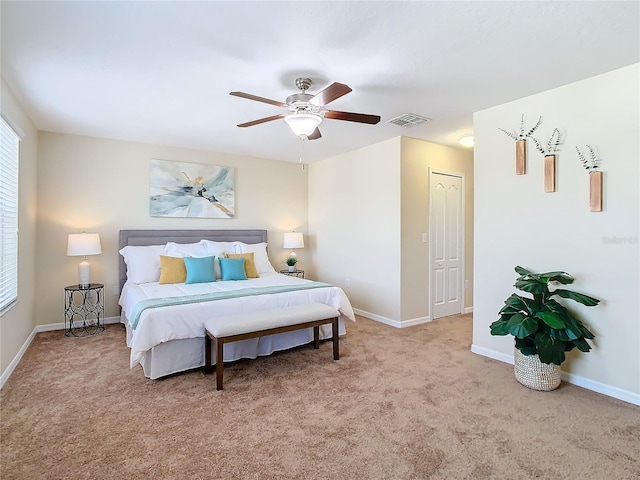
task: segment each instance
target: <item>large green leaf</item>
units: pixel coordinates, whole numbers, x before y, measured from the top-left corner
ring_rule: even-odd
[[[515,344],[516,348],[520,350],[524,355],[533,355],[537,354],[537,349],[534,341],[532,337],[527,337],[522,339],[515,338]]]
[[[553,363],[560,366],[564,361],[566,357],[565,354],[565,347],[568,343],[560,341],[555,343],[554,355],[551,363]]]
[[[554,343],[555,343],[554,339],[549,335],[543,332],[539,332],[534,339],[538,354],[541,362],[548,364],[553,362],[555,347]]]
[[[516,272],[522,276],[524,276],[533,273],[523,267],[519,266],[516,266],[515,269]]]
[[[565,358],[564,350],[565,346],[565,342],[555,340],[548,334],[544,332],[538,332],[535,337],[535,342],[539,357],[541,362],[548,364],[553,363],[557,365],[561,365]]]
[[[591,339],[595,338],[594,334],[581,322],[578,319],[578,326],[582,335],[582,337],[589,339]]]
[[[570,338],[569,336],[566,329],[550,329],[549,333],[552,338],[554,338],[554,340],[558,340],[567,342],[578,337]]]
[[[505,300],[505,307],[503,307],[503,310],[509,307],[513,308],[516,312],[528,309],[524,298],[514,293]],[[502,311],[499,313],[503,313]]]
[[[528,311],[529,315],[533,316],[540,310],[541,306],[539,303],[532,299],[524,297],[521,297],[522,301],[525,303],[527,311]]]
[[[563,319],[565,323],[565,331],[567,335],[569,340],[574,340],[583,336],[580,327],[580,321],[576,319],[567,312]]]
[[[545,304],[547,308],[555,313],[557,313],[565,324],[565,332],[568,336],[568,340],[571,340],[585,336],[585,333],[581,330],[582,322],[574,317],[568,309],[557,302],[553,299],[549,299]],[[586,329],[587,338],[593,338],[593,334]]]
[[[555,313],[560,314],[563,318],[568,314],[568,310],[562,305],[555,300],[550,298],[545,303],[545,307],[549,310]]]
[[[506,305],[498,312],[500,316],[501,315],[512,315],[519,312],[521,310],[515,308],[511,306]]]
[[[585,339],[580,338],[579,339],[575,339],[572,343],[581,351],[583,352],[587,352],[591,350],[591,347]]]
[[[548,288],[546,283],[536,280],[524,279],[518,279],[514,285],[517,288],[523,291],[534,294],[542,294],[548,291]]]
[[[574,279],[571,275],[565,272],[557,271],[540,274],[540,277],[548,280],[546,281],[555,281],[562,284],[569,284],[573,283]]]
[[[543,320],[547,325],[553,329],[561,329],[565,328],[565,324],[559,315],[553,312],[549,311],[541,312],[536,313],[535,317]]]
[[[538,321],[534,318],[525,315],[520,313],[516,313],[518,314],[513,315],[507,323],[507,328],[509,333],[518,338],[523,338],[537,331],[538,325]]]
[[[553,295],[557,295],[561,297],[573,300],[587,306],[596,306],[601,301],[589,296],[568,290],[562,289],[557,289],[550,293]]]
[[[490,329],[491,335],[494,335],[501,336],[509,334],[509,332],[507,328],[507,321],[501,319],[494,322],[490,325]]]

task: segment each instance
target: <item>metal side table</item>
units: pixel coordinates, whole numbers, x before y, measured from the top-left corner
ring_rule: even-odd
[[[76,337],[96,334],[104,330],[104,285],[92,283],[88,285],[73,285],[65,287],[65,336],[72,336]]]

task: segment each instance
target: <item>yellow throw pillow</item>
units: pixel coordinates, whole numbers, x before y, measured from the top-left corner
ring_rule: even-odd
[[[233,254],[228,253],[226,258],[245,258],[245,273],[248,278],[259,278],[256,266],[254,260],[254,253]]]
[[[160,266],[161,270],[159,284],[185,283],[186,279],[186,268],[184,258],[180,257],[173,257],[160,255]]]

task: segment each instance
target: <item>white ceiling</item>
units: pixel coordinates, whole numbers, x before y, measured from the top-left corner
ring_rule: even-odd
[[[108,2],[15,2],[1,1],[2,75],[39,130],[129,140],[298,162],[301,150],[306,163],[403,135],[460,148],[459,137],[473,132],[471,113],[640,61],[640,2],[626,2]],[[283,112],[275,106],[230,96],[230,91],[241,91],[280,101],[297,91],[293,80],[306,75],[315,81],[309,92],[313,94],[335,81],[349,85],[354,91],[328,105],[329,109],[381,115],[382,121],[374,126],[327,119],[321,125],[323,138],[303,144],[281,120],[241,129],[236,124]],[[430,117],[433,121],[408,129],[384,122],[405,112]]]

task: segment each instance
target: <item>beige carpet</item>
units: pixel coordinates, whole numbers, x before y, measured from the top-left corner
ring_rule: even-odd
[[[348,323],[348,336],[341,342],[342,359],[333,362],[330,343],[323,343],[319,352],[307,347],[255,360],[240,361],[225,370],[225,391],[216,392],[214,377],[192,372],[157,381],[145,379],[140,368],[130,370],[124,330],[118,325],[109,326],[101,335],[81,339],[65,338],[61,332],[39,333],[1,393],[1,479],[206,479],[636,479],[640,477],[640,408],[564,383],[557,391],[546,393],[529,390],[515,382],[511,366],[470,353],[471,315],[462,315],[400,330],[359,317],[356,324]]]

